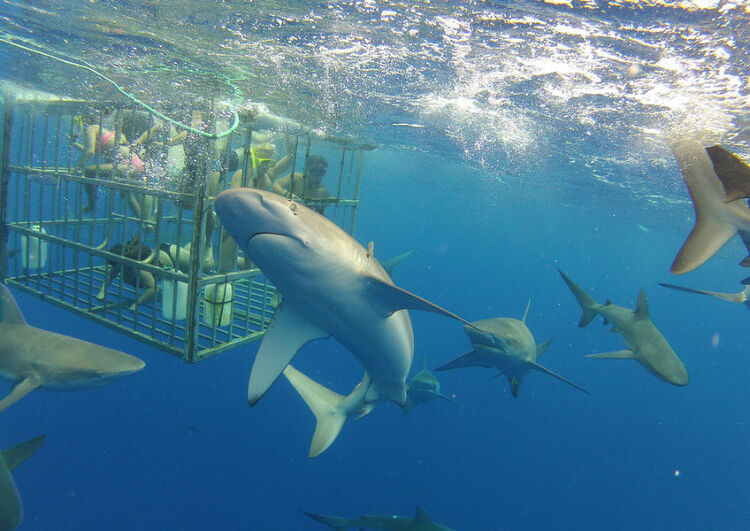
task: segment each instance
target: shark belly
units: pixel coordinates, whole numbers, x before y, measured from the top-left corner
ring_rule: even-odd
[[[284,304],[294,307],[297,313],[333,337],[352,353],[369,374],[376,389],[388,398],[402,404],[406,398],[405,381],[412,363],[414,344],[412,327],[408,312],[400,310],[387,317],[380,316],[371,305],[365,292],[362,273],[356,260],[341,260],[342,249],[316,249],[305,243],[286,237],[269,234],[252,237],[247,246],[247,252],[284,297]]]

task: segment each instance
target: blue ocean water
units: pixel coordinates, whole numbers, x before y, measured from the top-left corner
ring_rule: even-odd
[[[26,510],[22,529],[323,529],[299,511],[350,516],[373,512],[412,515],[419,503],[441,524],[459,530],[534,529],[749,529],[750,360],[744,343],[746,310],[738,305],[664,289],[657,282],[675,282],[668,268],[692,226],[693,212],[676,163],[648,129],[660,119],[686,120],[684,112],[711,99],[711,83],[694,90],[684,108],[667,110],[640,100],[638,112],[610,108],[621,96],[576,94],[557,104],[571,112],[598,101],[591,123],[556,121],[537,109],[540,86],[551,82],[574,92],[560,69],[548,77],[519,80],[512,95],[497,85],[465,95],[477,108],[462,115],[458,105],[441,112],[396,105],[386,122],[421,122],[425,129],[396,128],[397,135],[367,121],[355,132],[378,141],[365,166],[356,236],[361,243],[374,242],[376,256],[386,258],[411,249],[414,254],[394,270],[395,283],[471,320],[502,316],[520,318],[530,298],[528,325],[538,342],[554,338],[542,363],[591,391],[590,397],[542,373],[529,374],[514,400],[506,382],[489,369],[468,369],[439,373],[443,391],[457,402],[434,401],[405,414],[394,404],[383,405],[361,420],[348,422],[332,447],[314,460],[306,457],[314,426],[313,415],[288,384],[280,380],[255,408],[246,406],[246,385],[257,343],[191,365],[24,294],[13,292],[30,324],[116,348],[144,359],[147,369],[102,388],[74,393],[34,392],[0,415],[0,446],[5,448],[43,432],[48,436],[42,450],[13,472]],[[639,289],[646,289],[653,320],[687,366],[691,383],[682,389],[658,380],[633,361],[587,360],[585,354],[623,349],[624,341],[597,322],[579,330],[580,308],[556,271],[559,267],[598,300],[634,308]],[[471,349],[461,325],[436,315],[412,312],[416,343],[413,371],[438,366]],[[305,345],[294,365],[339,393],[348,392],[361,377],[361,366],[333,339]],[[746,252],[737,238],[681,283],[721,291],[736,291],[747,272],[737,265]],[[739,154],[747,154],[747,107],[729,99],[706,115],[691,113],[708,130],[721,132]],[[711,16],[661,5],[644,14],[611,8],[622,27],[660,16],[655,26],[683,25],[704,36],[711,33]],[[739,6],[735,20],[720,19],[738,34],[720,77],[745,79],[736,94],[747,98],[746,13]],[[529,5],[529,17],[575,15],[579,30],[591,27],[586,7]],[[349,131],[348,113],[375,114],[367,105],[384,106],[380,92],[372,100],[320,112]],[[34,26],[26,9],[5,12],[4,31]],[[689,74],[642,89],[641,96],[664,85],[678,94]],[[423,70],[425,84],[439,78],[439,64]],[[443,76],[465,80],[481,71],[455,70]],[[512,42],[513,24],[490,30]],[[492,110],[520,111],[515,125]],[[475,3],[452,3],[458,20]],[[487,51],[468,42],[467,60]],[[313,107],[301,91],[297,105]],[[303,20],[300,34],[316,30]],[[274,3],[278,17],[286,6]]]

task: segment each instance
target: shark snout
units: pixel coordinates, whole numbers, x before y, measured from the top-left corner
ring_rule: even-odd
[[[220,193],[215,200],[215,210],[225,228],[238,245],[244,248],[251,236],[259,231],[251,228],[255,224],[253,219],[262,207],[262,197],[257,190],[246,188],[234,188]]]

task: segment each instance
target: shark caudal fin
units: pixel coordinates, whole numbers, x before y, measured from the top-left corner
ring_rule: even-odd
[[[309,457],[315,457],[325,451],[337,437],[348,417],[358,412],[362,417],[371,411],[372,407],[365,403],[365,397],[371,381],[366,372],[364,378],[347,397],[334,392],[311,379],[296,369],[292,365],[288,365],[282,372],[306,403],[316,417],[316,426],[309,451]]]
[[[723,185],[725,193],[724,202],[730,202],[737,199],[750,197],[750,166],[741,159],[720,145],[716,145],[705,148],[713,165],[715,173]]]
[[[312,519],[319,522],[332,528],[336,531],[346,531],[349,526],[349,520],[343,518],[332,516],[322,515],[301,511],[306,515]]]
[[[598,305],[593,297],[592,297],[576,284],[560,270],[558,268],[558,271],[577,300],[582,309],[582,315],[579,323],[579,327],[584,327],[589,324],[596,314],[596,310],[595,309]]]
[[[748,301],[748,292],[750,288],[746,288],[740,292],[734,293],[715,292],[706,290],[689,288],[665,283],[659,283],[661,286],[680,291],[710,296],[731,302],[742,303]]]
[[[710,154],[698,141],[691,139],[680,139],[671,143],[672,149],[679,164],[693,203],[696,218],[694,227],[674,260],[670,270],[674,274],[683,274],[696,269],[711,257],[737,233],[738,220],[744,223],[750,222],[750,211],[742,201],[725,202],[725,193],[721,182],[717,176]],[[725,163],[719,162],[719,166],[724,167]],[[713,156],[721,157],[716,151]]]

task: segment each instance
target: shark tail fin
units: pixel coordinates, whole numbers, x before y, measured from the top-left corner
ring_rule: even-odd
[[[748,298],[746,290],[735,293],[727,293],[710,291],[706,290],[689,288],[665,283],[659,283],[659,285],[672,289],[691,293],[707,295],[730,302],[741,303],[747,302]]]
[[[44,442],[46,437],[45,435],[40,435],[10,448],[2,451],[2,457],[10,471],[14,469],[35,453],[41,446]]]
[[[349,527],[348,520],[338,517],[322,515],[301,511],[306,515],[312,519],[319,522],[332,528],[336,531],[345,531]]]
[[[560,270],[558,268],[558,271],[577,300],[582,309],[582,315],[579,323],[579,327],[584,327],[589,324],[596,314],[595,309],[598,305],[593,297],[592,297],[576,284]]]
[[[720,145],[716,145],[705,148],[713,165],[715,173],[723,185],[725,192],[724,202],[728,202],[742,198],[750,197],[750,167],[741,159]]]
[[[550,375],[568,384],[585,393],[591,395],[587,390],[564,377],[539,364],[535,362],[531,362],[532,366],[539,371]]]
[[[492,367],[492,364],[487,364],[479,354],[474,350],[436,368],[435,371],[441,371],[458,368],[469,367]]]
[[[294,368],[292,365],[288,365],[283,372],[287,379],[307,404],[316,418],[316,426],[309,451],[309,457],[315,457],[325,451],[338,436],[347,418],[358,411],[363,416],[373,409],[363,402],[371,380],[367,374],[350,395],[345,397],[321,385]]]

